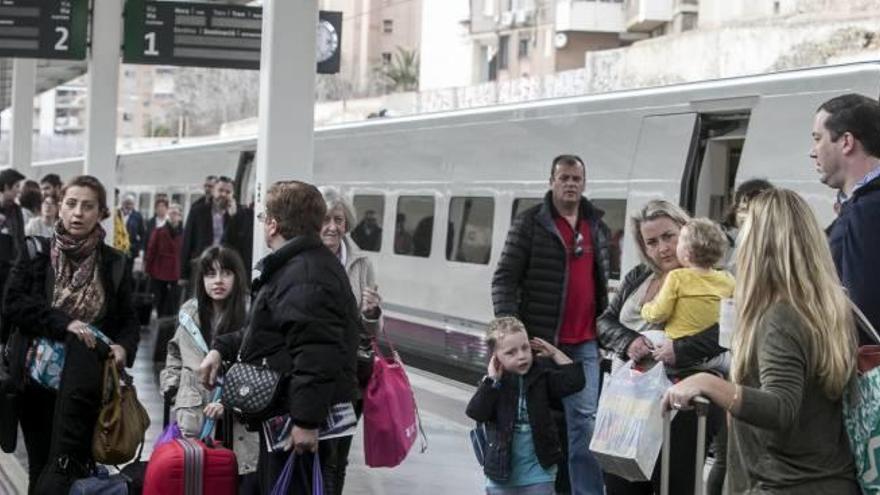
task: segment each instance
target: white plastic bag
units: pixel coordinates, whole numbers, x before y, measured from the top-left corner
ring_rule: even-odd
[[[663,439],[662,396],[671,385],[663,366],[660,362],[644,373],[633,369],[633,363],[629,361],[613,373],[600,398],[590,449],[604,470],[631,481],[650,481],[661,448]]]

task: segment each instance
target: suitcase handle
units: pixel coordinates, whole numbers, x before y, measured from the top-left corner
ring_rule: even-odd
[[[705,460],[706,420],[710,404],[709,400],[702,396],[697,396],[692,399],[691,403],[698,417],[697,432],[697,446],[695,462],[695,480],[694,495],[704,495],[704,485],[702,473]],[[670,410],[665,410],[663,414],[663,439],[661,459],[661,495],[669,495],[670,446],[671,426],[671,419],[672,415]]]

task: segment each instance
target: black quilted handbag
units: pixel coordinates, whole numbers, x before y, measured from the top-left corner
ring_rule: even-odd
[[[239,355],[239,361],[232,365],[225,375],[221,397],[222,404],[231,409],[238,415],[247,419],[265,419],[271,413],[281,385],[281,374],[267,366],[265,360],[260,364],[241,363]]]

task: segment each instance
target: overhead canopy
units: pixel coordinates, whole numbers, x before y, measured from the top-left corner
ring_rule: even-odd
[[[87,61],[53,60],[37,60],[36,93],[38,94],[63,84],[85,73],[87,69]],[[9,108],[11,100],[13,64],[11,58],[0,58],[0,110]],[[252,0],[206,0],[213,3],[244,4],[250,4]]]

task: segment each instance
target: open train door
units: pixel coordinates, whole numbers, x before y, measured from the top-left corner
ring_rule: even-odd
[[[638,211],[649,201],[655,199],[665,199],[678,205],[681,199],[682,183],[688,164],[692,162],[697,150],[699,141],[700,115],[696,113],[680,113],[678,114],[650,115],[643,117],[629,180],[629,190],[627,200],[627,216],[630,217]],[[639,262],[636,246],[632,243],[624,252],[622,263],[622,273],[626,273]],[[632,236],[626,236],[627,242],[634,243]]]

